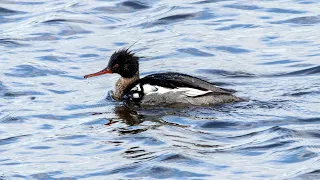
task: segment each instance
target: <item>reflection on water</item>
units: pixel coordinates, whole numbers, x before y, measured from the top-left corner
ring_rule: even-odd
[[[114,110],[114,112],[118,117],[119,119],[125,121],[123,122],[129,126],[139,125],[142,121],[143,123],[143,116],[140,115],[139,116],[137,112],[128,108],[124,106],[116,106]]]
[[[0,179],[201,179],[231,179],[235,177],[244,179],[319,179],[320,164],[319,159],[320,86],[319,45],[319,2],[315,0],[268,1],[200,0],[190,2],[182,1],[60,1],[37,0],[33,2],[17,0],[1,0],[0,5],[0,68],[1,72],[0,85]],[[224,88],[236,89],[236,95],[249,101],[210,107],[160,108],[130,108],[109,98],[106,93],[113,89],[118,76],[112,75],[87,80],[83,79],[84,75],[106,66],[109,56],[116,50],[137,42],[132,48],[140,58],[141,76],[160,72],[173,71],[190,74],[212,82]]]

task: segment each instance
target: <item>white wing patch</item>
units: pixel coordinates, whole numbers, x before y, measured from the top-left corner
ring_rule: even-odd
[[[144,86],[143,84],[143,89],[145,94],[146,94],[158,91],[158,90],[157,86],[154,86],[149,84],[145,84]]]
[[[194,97],[203,95],[213,92],[209,90],[208,91],[198,90],[200,89],[188,88],[176,88],[180,91],[184,91],[184,95],[191,97]]]
[[[159,86],[149,85],[151,84],[145,84],[144,86],[143,84],[144,94],[146,95],[154,93],[162,94],[171,92],[173,93],[180,92],[184,93],[182,94],[189,97],[194,97],[203,95],[213,92],[209,90],[208,91],[198,90],[200,89],[188,88],[184,87],[176,88],[172,89]]]

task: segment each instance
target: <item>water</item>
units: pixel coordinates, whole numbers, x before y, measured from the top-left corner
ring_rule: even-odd
[[[318,0],[243,1],[227,0],[167,1],[94,1],[76,0],[70,1],[28,0],[0,0],[0,71],[0,179],[215,179],[319,179],[320,173],[320,104],[320,52],[320,4]],[[137,55],[145,57],[139,61],[142,76],[158,72],[173,71],[185,73],[206,79],[223,87],[237,90],[236,95],[250,100],[246,102],[210,107],[192,107],[184,109],[160,109],[132,111],[106,97],[119,76],[111,75],[85,80],[82,76],[105,68],[110,55],[117,49],[129,46],[138,41],[132,48]]]

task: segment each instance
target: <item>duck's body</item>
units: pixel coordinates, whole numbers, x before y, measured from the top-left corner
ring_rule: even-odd
[[[243,101],[243,99],[233,95],[234,91],[221,88],[211,83],[189,75],[171,72],[165,73],[161,73],[149,75],[141,79],[139,77],[139,70],[138,57],[124,49],[116,52],[111,56],[108,67],[100,72],[84,76],[86,78],[103,74],[113,73],[117,73],[121,75],[121,77],[117,82],[115,87],[114,98],[119,101],[123,101],[128,104],[132,104],[142,106],[186,106],[190,105],[197,106],[203,106],[220,104]]]
[[[209,82],[185,74],[170,72],[162,73],[149,75],[133,83],[127,87],[122,96],[122,100],[127,102],[138,103],[139,105],[154,106],[168,106],[173,105],[178,106],[193,105],[197,106],[206,105],[210,105],[242,101],[242,99],[232,95],[235,91],[220,88]]]

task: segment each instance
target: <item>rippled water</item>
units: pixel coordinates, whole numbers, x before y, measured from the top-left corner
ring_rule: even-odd
[[[320,173],[320,75],[320,2],[315,0],[250,1],[246,0],[150,1],[93,1],[79,0],[65,1],[33,0],[0,0],[0,7],[0,146],[0,179],[56,179],[60,178],[81,179],[270,179],[320,179]],[[95,72],[106,66],[109,56],[117,49],[129,46],[138,40],[132,49],[143,58],[140,62],[142,76],[157,72],[174,71],[190,74],[214,82],[223,87],[237,90],[237,96],[248,98],[247,102],[212,107],[177,109],[130,110],[106,97],[119,76],[111,75],[85,80],[82,75]]]

